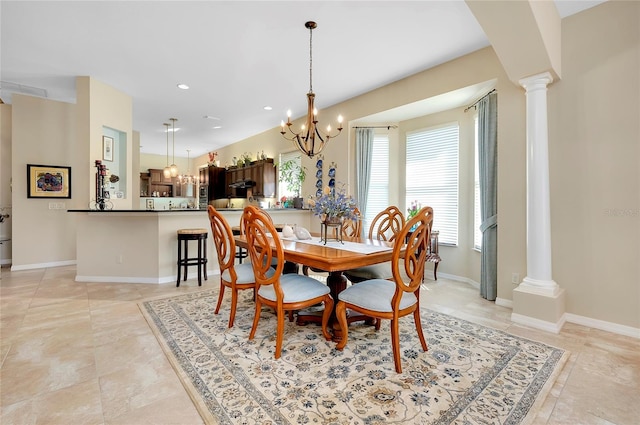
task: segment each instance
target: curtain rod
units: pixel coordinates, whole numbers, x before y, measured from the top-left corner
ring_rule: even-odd
[[[465,114],[469,109],[474,108],[475,108],[478,103],[487,96],[496,91],[496,89],[494,89],[492,90],[483,96],[471,105],[464,109]]]
[[[391,128],[397,128],[397,126],[395,125],[391,125],[387,126],[369,126],[361,127],[357,126],[352,128],[357,129],[363,128],[361,129],[379,128],[385,128],[388,130]]]

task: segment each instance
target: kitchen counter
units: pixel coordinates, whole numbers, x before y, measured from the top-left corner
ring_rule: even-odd
[[[94,282],[175,284],[177,277],[177,244],[176,233],[179,228],[211,228],[206,209],[140,210],[107,210],[71,209],[67,211],[77,215],[76,250],[76,281],[85,282]],[[302,226],[313,231],[310,226],[313,222],[319,229],[319,220],[314,220],[310,210],[272,208],[265,210],[273,217],[274,222]],[[207,239],[208,273],[212,276],[220,271],[211,234]],[[239,224],[243,209],[238,208],[218,209],[233,228]],[[189,267],[190,279],[181,284],[197,284],[197,279],[193,279],[197,268]],[[210,278],[205,284],[218,284]]]

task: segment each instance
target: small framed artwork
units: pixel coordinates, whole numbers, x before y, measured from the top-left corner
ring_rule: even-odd
[[[63,166],[56,166],[27,164],[27,198],[71,198],[71,167]]]
[[[146,209],[149,210],[154,210],[154,200],[152,199],[146,199]]]
[[[108,161],[113,161],[113,159],[114,139],[110,137],[106,136],[103,136],[103,160]]]

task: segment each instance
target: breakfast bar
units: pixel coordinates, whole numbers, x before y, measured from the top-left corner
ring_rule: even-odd
[[[177,244],[176,233],[178,229],[189,228],[210,228],[207,211],[203,209],[178,209],[174,210],[67,210],[77,215],[77,237],[76,246],[77,254],[76,281],[83,282],[146,283],[158,284],[175,283],[177,268]],[[309,228],[311,220],[310,210],[287,209],[266,209],[276,222],[297,225]],[[217,258],[211,236],[207,240],[208,274],[219,273]],[[243,209],[219,209],[232,227],[239,223]]]

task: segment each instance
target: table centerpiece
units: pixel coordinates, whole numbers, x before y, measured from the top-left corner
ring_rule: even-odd
[[[321,195],[315,199],[311,198],[308,203],[314,214],[320,218],[321,222],[321,239],[326,245],[327,239],[328,228],[333,227],[335,230],[335,240],[342,242],[342,227],[344,220],[352,219],[355,217],[354,210],[357,204],[354,198],[347,194],[343,185],[338,189],[334,187],[325,186]]]

